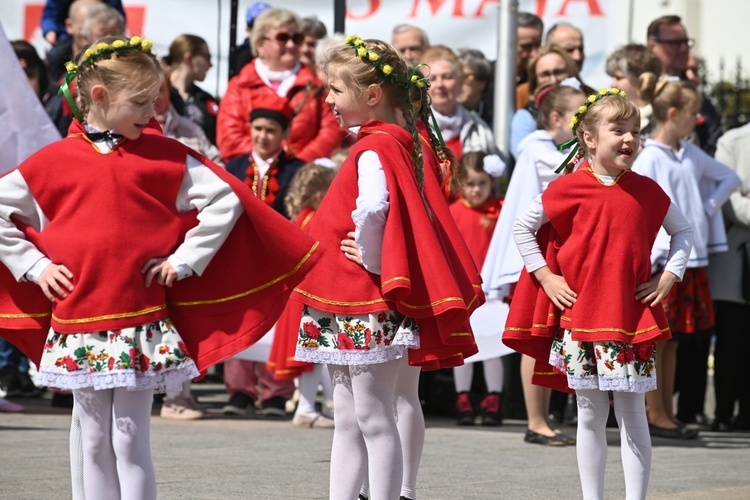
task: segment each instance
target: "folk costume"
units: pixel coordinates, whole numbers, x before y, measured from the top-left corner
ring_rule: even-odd
[[[679,397],[677,403],[677,418],[684,422],[693,422],[697,415],[703,415],[705,403],[705,388],[708,381],[706,371],[695,368],[707,365],[711,347],[711,339],[715,323],[714,305],[711,295],[707,270],[709,255],[728,251],[727,238],[721,207],[740,184],[740,179],[730,168],[710,156],[696,145],[683,140],[679,141],[679,151],[674,151],[671,146],[654,140],[646,140],[643,149],[632,166],[634,170],[655,180],[681,209],[693,228],[695,243],[688,262],[688,268],[682,281],[673,286],[663,303],[674,338],[678,340],[675,384]],[[666,235],[660,232],[651,254],[652,267],[657,271],[662,267],[665,259]]]
[[[40,365],[40,377],[49,385],[70,389],[96,388],[164,389],[166,385],[177,385],[252,344],[269,329],[281,312],[287,294],[317,259],[317,243],[260,203],[241,182],[185,146],[163,137],[153,121],[137,141],[110,137],[89,138],[83,125],[75,120],[67,138],[43,149],[0,180],[6,195],[1,210],[0,235],[7,250],[2,256],[0,304],[0,332]],[[24,281],[50,261],[63,264],[72,271],[74,291],[50,304],[37,285]],[[147,260],[166,255],[181,279],[169,289],[154,283],[146,289],[141,269]],[[245,256],[249,247],[267,263],[263,266],[252,265]],[[216,210],[204,210],[206,194],[222,198]],[[64,171],[53,167],[64,162]]]
[[[245,183],[259,199],[278,212],[287,217],[284,201],[291,179],[304,162],[287,153],[282,147],[271,158],[263,158],[254,150],[247,154],[234,158],[227,163],[227,170]],[[278,123],[283,130],[287,130],[295,113],[287,100],[272,94],[259,96],[254,103],[255,107],[250,113],[250,123],[259,118],[270,119]]]
[[[559,390],[594,389],[643,393],[656,388],[654,368],[654,342],[671,338],[663,308],[646,305],[635,299],[635,286],[649,281],[651,274],[649,253],[661,225],[673,236],[666,268],[681,279],[690,247],[690,227],[663,191],[653,181],[630,171],[623,171],[616,179],[597,175],[587,167],[552,182],[527,213],[515,224],[514,233],[526,266],[514,295],[504,334],[504,342],[513,349],[536,358],[536,366],[532,382]],[[539,283],[530,273],[546,265],[556,274],[562,275],[577,297],[575,305],[562,311],[554,306]],[[536,231],[537,246],[535,252],[526,237],[529,232],[531,241]]]
[[[259,199],[282,215],[287,216],[283,201],[287,192],[289,182],[298,169],[304,165],[303,161],[289,156],[281,149],[273,158],[263,159],[252,152],[246,155],[235,158],[227,163],[227,170],[245,183]]]
[[[464,263],[471,259],[464,245],[454,245],[453,241],[460,241],[458,230],[445,222],[450,218],[442,190],[431,166],[425,165],[424,190],[420,191],[412,166],[412,137],[400,126],[372,121],[361,127],[358,138],[311,224],[310,233],[330,250],[312,274],[295,289],[292,297],[305,304],[305,315],[301,324],[296,356],[298,360],[346,365],[378,363],[400,358],[406,347],[411,347],[410,364],[432,369],[459,365],[476,350],[468,320],[470,313],[484,301],[476,271],[467,271]],[[386,178],[389,208],[382,237],[383,254],[377,274],[349,261],[339,249],[341,241],[352,228],[352,220],[341,214],[355,214],[358,185],[358,161],[369,151],[376,152]],[[417,331],[430,340],[416,339]],[[409,329],[399,328],[404,322]]]
[[[669,146],[653,140],[646,140],[643,149],[634,163],[633,170],[656,181],[681,209],[693,228],[695,241],[688,263],[688,270],[682,283],[676,283],[664,301],[671,328],[679,335],[710,331],[715,323],[706,270],[710,253],[726,252],[728,248],[721,207],[740,184],[740,179],[730,168],[711,157],[694,144],[680,141],[680,151],[676,152]],[[652,267],[656,271],[664,266],[668,249],[668,237],[663,231],[658,234],[651,256]]]

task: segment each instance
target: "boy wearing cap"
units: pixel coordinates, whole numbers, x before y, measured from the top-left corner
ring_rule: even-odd
[[[252,149],[250,153],[230,160],[227,164],[227,171],[244,181],[260,199],[283,215],[288,216],[283,202],[290,181],[298,169],[304,165],[304,161],[288,156],[281,145],[288,131],[293,112],[286,99],[280,98],[270,90],[253,99],[253,109],[250,114]],[[258,413],[270,417],[284,417],[286,401],[292,397],[295,388],[292,380],[275,380],[266,367],[266,359],[258,359],[266,355],[257,349],[245,353],[251,360],[234,358],[226,360],[224,364],[224,381],[230,397],[229,404],[224,407],[224,414],[247,415],[260,395],[260,408]],[[258,380],[262,386],[258,395]]]
[[[246,183],[260,199],[283,215],[287,216],[284,206],[283,200],[287,190],[287,185],[295,173],[305,162],[287,155],[282,146],[283,141],[286,137],[293,112],[287,100],[269,92],[255,98],[250,116],[250,123],[252,150],[249,154],[232,159],[227,164],[227,170]]]

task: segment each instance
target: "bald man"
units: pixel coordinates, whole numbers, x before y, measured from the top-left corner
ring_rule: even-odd
[[[423,52],[430,46],[428,37],[425,31],[418,27],[406,24],[400,24],[394,28],[392,36],[392,44],[399,52],[405,60],[411,64],[416,64],[421,57]]]
[[[582,69],[585,59],[583,35],[581,30],[570,24],[561,22],[552,26],[547,33],[545,45],[555,44],[564,50],[576,64],[580,73]]]

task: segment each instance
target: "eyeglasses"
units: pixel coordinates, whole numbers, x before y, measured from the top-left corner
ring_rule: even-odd
[[[542,80],[554,77],[558,79],[561,79],[569,76],[569,71],[565,68],[559,68],[557,69],[544,71],[536,74],[538,80]]]
[[[285,45],[290,39],[297,47],[303,43],[305,37],[304,33],[299,32],[293,33],[280,32],[273,37],[274,40],[283,45]],[[264,40],[269,40],[269,37],[263,37]]]
[[[653,40],[657,43],[670,46],[672,48],[679,48],[683,46],[690,48],[694,47],[695,41],[693,38],[687,38],[685,39],[665,40],[655,39]]]

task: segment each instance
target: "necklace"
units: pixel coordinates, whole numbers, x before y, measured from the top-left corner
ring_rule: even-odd
[[[277,175],[278,156],[273,162],[261,181],[260,176],[260,169],[250,155],[250,165],[246,172],[245,184],[250,187],[254,195],[271,207],[274,203],[280,187],[278,183]]]

